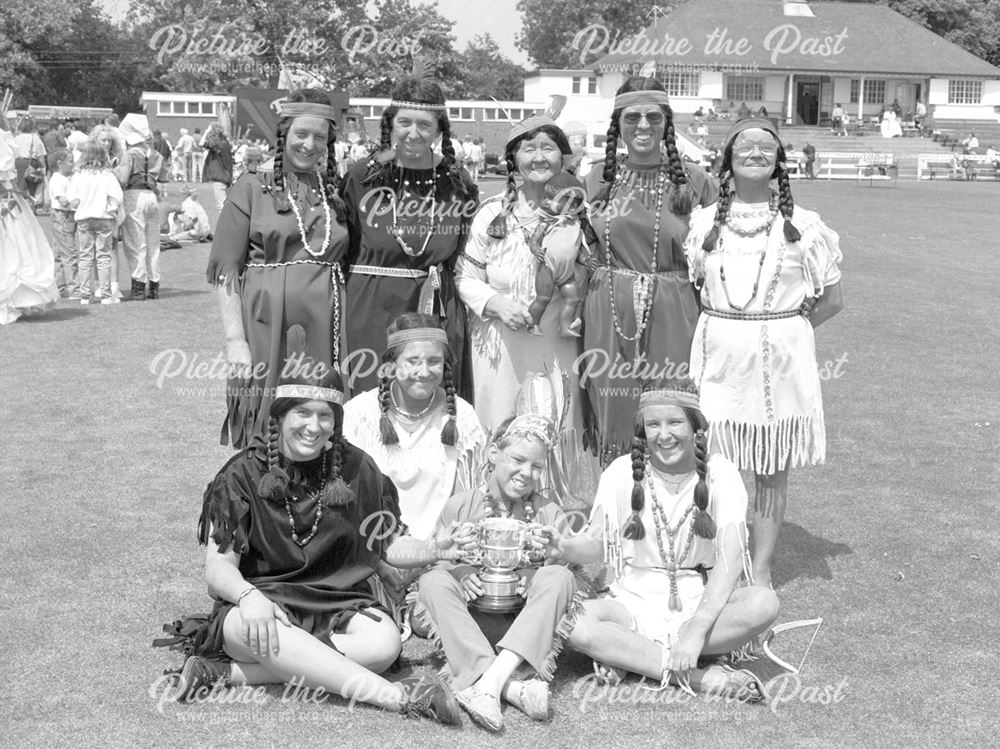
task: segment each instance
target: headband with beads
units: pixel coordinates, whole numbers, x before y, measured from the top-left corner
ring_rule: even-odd
[[[333,122],[335,125],[337,118],[337,112],[332,106],[319,103],[307,102],[293,102],[282,100],[278,100],[277,105],[278,115],[282,118],[292,118],[300,116],[313,116]]]
[[[446,332],[439,328],[423,327],[397,331],[387,336],[387,348],[391,349],[410,342],[420,341],[437,342],[448,344],[448,340]]]
[[[447,106],[446,103],[440,104],[425,103],[402,100],[391,100],[389,106],[401,109],[410,109],[434,111],[445,111]]]
[[[518,435],[535,437],[542,442],[548,449],[553,446],[555,437],[554,432],[554,426],[550,420],[545,417],[535,414],[525,414],[514,418],[502,435],[501,439]]]
[[[700,411],[699,397],[697,393],[682,390],[662,389],[654,389],[641,393],[639,400],[639,409],[652,406],[673,406],[693,408]]]
[[[612,109],[618,110],[628,106],[643,104],[665,105],[669,106],[669,98],[666,92],[654,89],[652,90],[632,91],[616,95]]]
[[[344,399],[344,394],[336,389],[316,386],[297,384],[287,384],[283,385],[278,385],[275,391],[275,398],[301,398],[312,400],[326,401],[338,405],[343,405]]]
[[[770,134],[780,143],[778,132],[773,123],[769,120],[762,117],[750,116],[737,121],[730,129],[725,138],[725,146],[729,146],[741,132],[751,129],[760,129],[764,130]]]
[[[508,148],[514,140],[528,133],[545,126],[559,127],[553,119],[545,115],[534,115],[517,122],[508,133],[505,140],[505,144]]]

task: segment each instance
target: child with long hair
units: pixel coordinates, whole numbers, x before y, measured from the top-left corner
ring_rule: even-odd
[[[115,227],[115,218],[124,198],[120,184],[111,169],[107,150],[98,140],[90,140],[84,146],[79,164],[71,179],[67,194],[78,228],[78,267],[80,283],[80,301],[82,305],[90,305],[92,290],[92,270],[96,264],[98,284],[95,297],[103,304],[112,304],[120,302],[111,294],[111,263],[112,237]]]

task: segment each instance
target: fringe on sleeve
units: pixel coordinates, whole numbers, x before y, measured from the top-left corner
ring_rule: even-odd
[[[799,244],[802,249],[802,264],[804,277],[811,291],[809,296],[818,297],[823,293],[823,289],[840,281],[842,256],[838,233],[826,226],[817,214],[811,211],[802,210],[800,219],[798,207],[794,219],[802,234]]]
[[[238,554],[244,554],[249,548],[248,538],[250,502],[246,492],[249,488],[239,481],[232,471],[234,465],[230,464],[208,485],[204,494],[202,512],[198,528],[198,537],[201,544],[206,545],[210,536],[222,552],[233,551]]]

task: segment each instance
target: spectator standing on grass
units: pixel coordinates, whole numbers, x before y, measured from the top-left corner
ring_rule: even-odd
[[[979,147],[979,141],[975,134],[976,133],[970,133],[969,137],[964,142],[964,154],[976,154]]]
[[[121,301],[111,294],[111,263],[112,239],[116,224],[116,216],[123,201],[122,188],[111,168],[107,151],[99,141],[91,138],[84,147],[79,164],[71,179],[67,194],[78,229],[78,268],[80,283],[80,304],[85,305],[91,304],[92,282],[92,271],[96,264],[98,283],[94,299],[104,304],[114,304]]]
[[[45,146],[47,153],[52,153],[60,149],[64,149],[68,146],[62,131],[62,126],[56,124],[47,130],[42,136],[43,145]]]
[[[211,183],[217,210],[221,211],[222,207],[225,202],[227,193],[233,182],[234,161],[232,147],[221,126],[214,123],[209,129],[204,140],[205,154],[205,160],[202,172],[202,182]]]
[[[926,118],[927,112],[926,105],[921,101],[917,101],[915,108],[914,122],[919,131],[923,132],[923,124]]]
[[[794,205],[783,150],[772,122],[762,118],[748,118],[733,125],[727,137],[718,204],[693,212],[685,246],[692,280],[700,290],[702,310],[691,348],[691,376],[700,389],[700,405],[712,435],[711,452],[719,451],[740,469],[755,473],[755,498],[752,530],[754,579],[765,587],[771,583],[771,564],[785,512],[789,469],[824,462],[826,451],[825,421],[813,330],[842,309],[839,237],[814,213]]]
[[[124,191],[125,219],[123,225],[124,246],[131,277],[131,300],[158,299],[160,280],[160,244],[157,176],[159,172],[161,156],[151,146],[152,137],[146,115],[129,113],[121,125],[128,149],[122,163],[115,170]]]
[[[839,101],[831,112],[831,129],[835,136],[847,136],[847,114]]]
[[[177,164],[178,166],[177,173],[179,181],[187,183],[194,181],[194,153],[195,143],[194,139],[186,128],[180,128],[180,137],[176,145]]]
[[[105,124],[101,124],[94,127],[91,132],[91,138],[100,142],[108,154],[110,167],[113,171],[119,168],[125,159],[127,148],[121,129]],[[111,293],[114,298],[122,299],[119,285],[120,265],[120,258],[124,256],[124,243],[122,233],[122,227],[125,220],[125,208],[121,205],[116,217],[116,229],[112,236],[111,259]],[[126,258],[125,265],[129,265]]]
[[[14,139],[16,157],[15,166],[17,173],[17,185],[25,199],[37,214],[42,210],[45,200],[45,162],[46,152],[43,142],[37,133],[34,120],[30,117],[25,117],[18,123],[18,133]]]
[[[162,131],[154,129],[152,146],[160,155],[162,159],[161,166],[156,180],[161,183],[168,183],[170,180],[170,165],[172,154],[172,150],[170,145]]]
[[[806,178],[811,179],[815,179],[814,169],[816,157],[816,148],[810,142],[806,142],[802,149],[802,152],[805,157],[804,172]]]
[[[49,181],[49,198],[50,202],[54,243],[53,252],[55,259],[55,277],[60,296],[74,300],[80,300],[80,293],[78,267],[78,254],[76,238],[77,228],[73,209],[68,194],[74,167],[72,152],[65,148],[59,148],[49,153],[49,165],[52,175]]]

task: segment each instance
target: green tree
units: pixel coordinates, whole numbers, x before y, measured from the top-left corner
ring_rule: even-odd
[[[580,34],[593,25],[601,27],[612,40],[633,34],[651,24],[656,16],[665,14],[684,1],[678,0],[519,0],[517,7],[523,17],[523,31],[518,35],[517,46],[528,55],[534,65],[540,68],[578,68],[594,61],[590,59],[581,60]]]
[[[526,71],[504,55],[490,34],[475,36],[457,61],[462,71],[462,78],[454,83],[449,95],[455,98],[474,99],[488,99],[492,97],[502,100],[520,100],[523,94],[523,79]]]
[[[80,3],[73,0],[54,0],[40,4],[30,0],[0,0],[0,88],[12,88],[15,93],[15,106],[21,106],[49,93],[49,88],[45,69],[39,59],[39,51],[63,40],[70,34],[71,25],[80,13]]]

